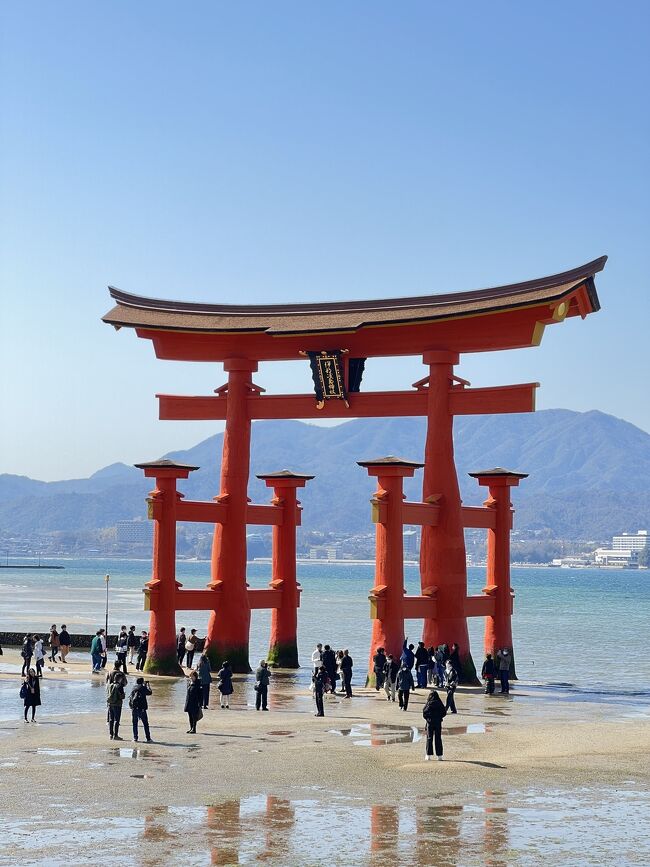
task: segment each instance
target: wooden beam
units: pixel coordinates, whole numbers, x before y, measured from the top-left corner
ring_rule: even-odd
[[[467,617],[486,616],[494,615],[495,607],[495,597],[482,594],[478,595],[467,596],[465,606],[465,613]]]
[[[283,523],[283,508],[280,506],[266,505],[248,505],[246,515],[246,525],[257,525],[278,526]]]
[[[228,509],[227,504],[212,502],[188,501],[180,500],[176,506],[176,516],[178,521],[194,522],[201,523],[226,523],[227,519]]]
[[[174,597],[174,606],[177,611],[190,611],[213,610],[218,606],[221,595],[220,591],[206,589],[202,590],[177,590]]]
[[[535,412],[535,396],[539,383],[527,383],[517,385],[470,389],[464,388],[456,388],[450,390],[449,408],[452,415],[497,414],[508,413]]]
[[[251,609],[263,609],[280,608],[282,604],[282,600],[283,594],[281,590],[273,589],[248,589],[248,595],[249,605]]]
[[[252,420],[271,419],[348,419],[366,417],[402,417],[427,416],[427,389],[409,391],[361,392],[348,395],[349,408],[340,400],[327,400],[322,410],[317,409],[315,397],[310,394],[267,395],[251,394],[247,397],[248,414]],[[534,412],[536,382],[519,385],[472,389],[464,388],[452,388],[449,392],[450,411],[455,415],[466,415],[490,413]],[[159,394],[159,419],[164,420],[226,420],[227,396],[184,396]]]
[[[403,523],[407,525],[434,526],[438,525],[440,506],[429,503],[407,502],[402,503],[402,511]]]
[[[496,525],[496,509],[481,507],[470,507],[462,506],[461,511],[462,523],[464,528],[475,528],[494,529]]]
[[[435,597],[421,595],[423,596],[405,596],[403,602],[404,619],[431,618],[435,618],[437,611],[437,605]]]
[[[208,589],[202,590],[177,590],[174,599],[174,604],[177,611],[185,611],[214,610],[219,603],[222,592]],[[251,609],[267,609],[280,607],[282,603],[282,591],[274,589],[248,589],[248,596],[249,604]]]

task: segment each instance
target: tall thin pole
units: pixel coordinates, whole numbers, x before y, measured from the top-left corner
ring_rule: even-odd
[[[105,628],[106,638],[108,641],[108,628],[109,606],[109,586],[110,574],[105,574],[106,594],[105,617]]]

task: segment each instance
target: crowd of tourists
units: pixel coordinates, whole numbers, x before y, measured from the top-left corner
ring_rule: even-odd
[[[372,658],[372,671],[375,691],[384,691],[387,702],[397,702],[400,711],[407,712],[411,693],[421,689],[429,691],[422,713],[426,724],[425,759],[442,758],[442,722],[447,713],[456,714],[455,692],[464,678],[458,644],[426,648],[422,641],[416,646],[405,637],[399,659],[378,646]],[[115,638],[113,667],[105,677],[107,714],[106,719],[110,739],[119,741],[123,704],[128,700],[134,741],[138,742],[140,726],[148,743],[152,742],[148,716],[148,697],[152,695],[150,684],[143,676],[138,676],[127,697],[129,666],[135,666],[136,673],[144,671],[150,637],[146,631],[123,625]],[[188,669],[184,710],[188,717],[188,734],[195,734],[204,711],[209,709],[213,673],[209,656],[201,650],[205,644],[194,629],[181,628],[176,639],[178,664]],[[353,660],[347,649],[338,650],[318,642],[312,654],[311,690],[315,705],[315,716],[325,716],[325,694],[352,699]],[[25,722],[34,721],[37,707],[41,705],[40,683],[46,651],[43,640],[37,633],[24,636],[21,654],[23,661],[20,697],[23,701]],[[487,652],[481,672],[486,694],[494,695],[497,678],[503,695],[509,693],[509,675],[512,665],[511,651],[504,647],[493,656]],[[50,662],[65,661],[73,644],[65,624],[60,631],[53,625],[48,636]],[[254,676],[255,705],[256,711],[268,711],[268,694],[271,672],[267,660],[261,660]],[[221,709],[230,710],[230,698],[234,692],[232,666],[225,660],[216,673],[216,687],[219,693]],[[92,674],[102,674],[107,666],[108,646],[105,630],[99,629],[91,641]],[[441,699],[438,689],[445,692],[445,702]]]

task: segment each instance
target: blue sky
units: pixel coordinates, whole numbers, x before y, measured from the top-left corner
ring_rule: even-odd
[[[607,253],[611,259],[597,283],[603,307],[600,314],[548,329],[540,349],[465,357],[457,372],[478,386],[540,380],[538,406],[607,411],[650,430],[650,403],[647,398],[649,305],[645,262],[649,233],[648,139],[649,9],[648,3],[559,2],[371,3],[78,2],[3,4],[0,13],[0,289],[0,354],[4,416],[0,432],[0,470],[48,479],[85,475],[110,462],[152,459],[173,448],[187,447],[218,429],[211,423],[159,423],[154,392],[207,394],[225,378],[219,366],[156,361],[149,344],[99,322],[110,306],[106,285],[159,297],[247,302],[375,297],[469,289],[554,273]],[[366,387],[407,387],[424,372],[418,359],[373,364]],[[304,364],[263,366],[256,380],[271,391],[304,391],[310,387]]]

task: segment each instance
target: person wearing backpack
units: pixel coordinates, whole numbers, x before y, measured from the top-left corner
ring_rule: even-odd
[[[186,668],[192,668],[193,660],[196,650],[196,646],[199,640],[198,636],[196,634],[196,629],[191,629],[189,638],[188,638],[185,646],[186,654]]]
[[[34,669],[30,668],[27,673],[20,690],[20,696],[23,700],[24,704],[24,719],[27,724],[29,722],[27,718],[28,710],[31,706],[31,721],[35,722],[35,713],[36,707],[41,705],[39,680]]]
[[[109,678],[106,689],[106,696],[108,711],[108,719],[110,739],[117,740],[123,740],[119,735],[119,729],[123,702],[125,697],[125,693],[122,678],[117,676],[111,680],[113,674],[121,675],[121,672],[112,672]]]
[[[129,699],[129,706],[132,712],[133,741],[138,742],[138,721],[142,722],[147,743],[152,743],[148,719],[148,704],[147,697],[151,695],[152,691],[147,680],[146,683],[143,677],[138,677],[136,681],[136,685],[132,690]]]
[[[442,721],[445,716],[447,711],[436,690],[432,690],[426,702],[422,712],[424,718],[426,722],[426,736],[425,761],[430,761],[433,755],[434,749],[434,738],[435,740],[435,753],[438,761],[441,761],[443,756],[443,748],[441,731],[442,727]]]

